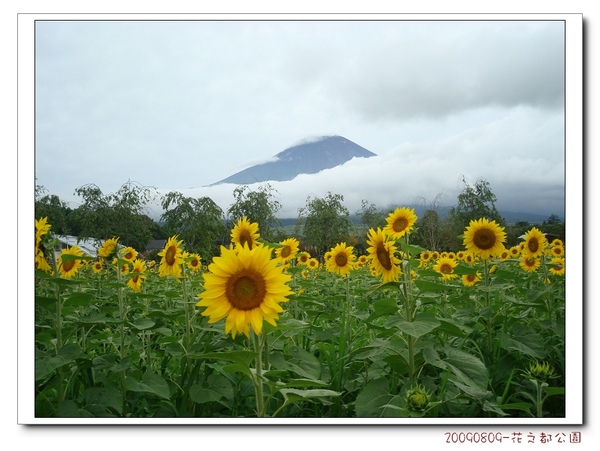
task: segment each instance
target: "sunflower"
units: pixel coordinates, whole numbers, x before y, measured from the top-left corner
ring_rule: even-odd
[[[209,273],[203,274],[204,282],[204,291],[198,295],[200,301],[195,305],[206,308],[201,314],[209,317],[209,323],[214,323],[226,317],[225,334],[231,333],[233,338],[240,332],[249,337],[251,327],[255,334],[261,334],[264,320],[275,326],[280,314],[283,310],[279,303],[287,302],[292,291],[287,284],[291,279],[290,274],[285,274],[276,259],[271,259],[271,248],[259,245],[250,249],[247,244],[236,249],[221,248],[221,255],[214,258],[208,268]]]
[[[541,263],[540,259],[535,257],[530,257],[526,255],[523,255],[519,264],[519,265],[524,271],[529,272],[534,272],[540,267]]]
[[[135,259],[132,263],[131,276],[127,282],[127,286],[136,292],[140,292],[142,282],[145,277],[146,266],[145,261],[139,259]]]
[[[482,273],[478,272],[475,274],[465,274],[461,277],[463,285],[466,286],[472,287],[473,286],[480,281],[481,281],[481,274]]]
[[[134,261],[136,258],[138,253],[133,247],[129,246],[120,250],[119,255],[120,253],[120,257],[130,263]]]
[[[554,275],[561,276],[565,274],[565,259],[561,257],[556,257],[551,259],[549,271]]]
[[[298,263],[303,265],[307,265],[311,257],[309,253],[307,252],[302,252],[297,255],[297,261]]]
[[[308,268],[314,270],[318,269],[319,267],[319,261],[315,258],[310,258],[307,263]]]
[[[280,242],[281,246],[275,250],[276,257],[283,263],[287,262],[294,258],[298,252],[299,248],[299,241],[293,237],[284,240]]]
[[[258,223],[250,223],[247,217],[242,217],[244,218],[239,219],[237,223],[233,228],[231,232],[231,240],[235,245],[237,247],[242,247],[246,245],[251,249],[258,244],[259,233],[258,232]]]
[[[121,263],[120,269],[121,275],[126,275],[130,272],[130,268],[128,263],[123,263],[122,265]]]
[[[98,259],[100,260],[95,261],[92,267],[93,272],[96,274],[100,273],[103,269],[103,261],[102,259]]]
[[[98,256],[107,259],[113,256],[116,252],[119,238],[114,237],[109,239],[105,240],[100,249],[98,249]]]
[[[201,268],[201,258],[199,254],[195,253],[186,253],[184,260],[186,261],[188,267],[194,272],[198,272]]]
[[[424,268],[424,267],[428,267],[429,262],[431,259],[431,252],[427,251],[423,251],[419,256],[419,267]]]
[[[70,278],[74,276],[78,271],[81,266],[81,259],[75,257],[83,257],[83,251],[76,245],[62,250],[61,254],[58,259],[58,265],[61,276],[65,278]]]
[[[161,259],[159,267],[159,276],[163,277],[167,276],[180,277],[182,272],[183,254],[181,247],[183,240],[177,241],[177,235],[176,235],[169,238],[163,250],[157,254]]]
[[[35,220],[35,227],[36,231],[35,236],[35,244],[37,249],[41,242],[43,236],[49,232],[51,225],[47,223],[47,217],[43,217],[38,220]]]
[[[464,255],[463,261],[468,264],[471,265],[475,265],[473,264],[477,263],[477,259],[473,254],[469,252],[465,252]]]
[[[391,238],[395,240],[400,238],[406,234],[409,234],[412,230],[414,225],[417,220],[417,216],[415,214],[413,209],[402,207],[403,208],[398,208],[388,215],[386,219],[387,224],[384,229],[384,230]]]
[[[36,271],[38,269],[43,271],[47,273],[49,273],[52,271],[52,267],[50,265],[47,261],[42,251],[38,249],[36,252],[35,259],[35,267]]]
[[[513,257],[519,257],[521,253],[521,248],[520,250],[519,246],[513,246],[509,248],[509,252],[512,258]]]
[[[511,255],[509,250],[507,249],[503,249],[498,256],[499,259],[503,261],[509,259]]]
[[[564,247],[561,245],[553,245],[547,250],[547,254],[552,257],[564,257],[565,251],[564,252]]]
[[[384,283],[397,281],[401,272],[399,265],[400,261],[395,255],[396,250],[395,241],[391,241],[385,233],[378,227],[376,230],[372,229],[368,230],[367,243],[370,247],[367,248],[371,265],[376,271],[378,275],[381,275]]]
[[[353,253],[354,246],[348,246],[343,242],[338,244],[333,248],[331,250],[331,256],[326,262],[326,269],[331,272],[336,273],[342,276],[348,276],[351,270],[354,269],[354,264],[356,257]]]
[[[433,269],[441,275],[441,279],[445,281],[454,279],[458,276],[454,272],[454,268],[458,265],[455,260],[447,257],[442,257],[434,264]]]
[[[469,225],[466,229],[464,235],[464,244],[467,250],[479,257],[485,259],[500,254],[504,249],[504,243],[506,239],[506,234],[503,227],[499,226],[495,221],[488,221],[485,217],[478,220],[471,220]]]
[[[548,243],[546,238],[540,230],[534,227],[525,234],[524,241],[524,252],[527,256],[532,258],[539,257],[545,252]]]

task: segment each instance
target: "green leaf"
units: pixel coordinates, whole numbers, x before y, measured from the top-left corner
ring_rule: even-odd
[[[164,399],[170,399],[169,390],[167,382],[164,378],[156,374],[148,372],[143,375],[141,380],[138,381],[131,377],[125,377],[125,386],[128,390],[136,392],[141,392],[155,395]]]
[[[198,359],[208,359],[223,360],[231,362],[247,367],[253,362],[256,357],[256,353],[252,351],[230,351],[226,352],[219,352],[200,354],[192,354],[191,357]]]
[[[292,388],[280,389],[280,392],[283,395],[285,404],[288,404],[300,401],[304,401],[306,400],[313,401],[317,399],[323,402],[325,398],[336,397],[341,395],[341,393],[334,391],[326,389],[316,389],[300,390]]]
[[[92,293],[86,292],[73,292],[68,295],[65,299],[64,304],[66,306],[85,306],[90,304],[94,301],[94,297]]]
[[[401,317],[393,317],[388,320],[385,326],[387,328],[396,327],[403,332],[416,338],[418,338],[427,334],[442,324],[432,315],[425,313],[418,313],[414,321],[410,322]]]
[[[274,369],[287,370],[292,372],[303,378],[315,380],[319,380],[321,375],[321,365],[317,358],[314,355],[299,347],[295,346],[290,347],[286,355],[279,353],[273,353],[270,357],[270,363]]]
[[[129,323],[131,326],[138,330],[144,330],[152,328],[156,323],[150,319],[146,318],[137,318],[134,323]]]
[[[487,389],[489,377],[485,364],[478,358],[464,351],[450,347],[444,348],[445,358],[442,359],[436,350],[432,348],[427,348],[423,349],[423,356],[426,362],[442,369],[449,370],[451,374],[448,380],[452,382],[455,386],[474,398],[480,399],[485,397],[488,393]]]
[[[417,278],[413,281],[421,293],[429,292],[433,292],[448,291],[456,287],[456,286],[446,283],[435,282],[424,279]]]
[[[112,386],[107,387],[90,387],[85,390],[84,397],[87,406],[96,405],[112,408],[121,415],[123,404],[121,391]]]
[[[393,298],[383,298],[375,301],[372,306],[373,308],[373,312],[366,320],[368,323],[374,319],[382,316],[398,314],[398,307],[397,300]]]
[[[56,356],[46,356],[35,361],[35,377],[37,381],[46,377],[58,368],[74,361],[83,355],[78,344],[71,343],[62,347]]]
[[[498,332],[499,343],[501,348],[511,352],[517,351],[534,358],[541,359],[544,346],[542,339],[539,337],[529,335],[522,337],[511,338],[505,332]],[[527,340],[527,344],[520,340],[517,338],[523,338]]]
[[[393,396],[393,395],[389,393],[389,383],[387,379],[383,378],[379,378],[371,381],[358,395],[355,402],[356,416],[360,418],[371,417],[381,417],[383,414],[384,406],[388,405]]]

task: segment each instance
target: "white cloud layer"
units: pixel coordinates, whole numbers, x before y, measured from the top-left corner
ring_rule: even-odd
[[[272,182],[286,215],[294,217],[309,195],[322,196],[328,191],[342,194],[351,212],[359,208],[362,198],[381,207],[434,198],[443,192],[446,206],[454,203],[461,188],[461,175],[473,184],[480,178],[488,179],[502,209],[561,214],[564,201],[565,138],[564,121],[564,22],[550,21],[331,21],[112,22],[42,21],[36,25],[36,182],[76,207],[75,188],[92,182],[110,194],[130,179],[166,192],[173,190],[188,195],[208,195],[225,209],[232,203],[233,186],[203,187],[259,162],[271,161],[275,154],[303,140],[322,135],[341,135],[377,154],[377,158],[353,160],[346,165],[289,182]]]

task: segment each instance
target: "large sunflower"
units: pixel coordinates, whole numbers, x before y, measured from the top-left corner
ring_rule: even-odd
[[[200,301],[195,305],[206,308],[201,314],[209,317],[209,323],[214,323],[226,317],[225,334],[231,333],[233,338],[240,332],[249,337],[250,326],[256,335],[261,333],[264,319],[275,327],[280,314],[283,310],[279,303],[288,301],[287,297],[293,292],[287,284],[291,279],[290,274],[285,274],[276,259],[271,259],[271,248],[259,245],[251,249],[247,245],[234,249],[221,248],[221,255],[214,258],[212,263],[208,266],[209,273],[203,274],[204,282],[204,291],[198,295]]]
[[[348,246],[343,242],[338,244],[330,250],[331,254],[330,258],[326,260],[326,269],[331,272],[336,273],[342,276],[347,276],[354,267],[354,263],[357,257],[353,253],[353,246]]]
[[[392,213],[390,213],[386,219],[387,224],[384,229],[384,232],[393,239],[398,239],[412,231],[414,225],[417,220],[417,217],[414,212],[414,209],[404,207],[400,208],[396,208]]]
[[[183,240],[177,241],[177,235],[176,235],[169,238],[163,250],[157,254],[161,259],[159,267],[159,276],[163,277],[167,276],[180,277],[182,273],[183,255],[183,251],[181,247]]]
[[[376,270],[377,274],[381,275],[384,283],[397,281],[401,272],[399,265],[400,261],[395,255],[396,247],[393,241],[389,240],[386,234],[378,227],[376,230],[372,229],[368,230],[367,243],[370,247],[367,248],[372,267]]]
[[[299,241],[292,237],[293,238],[288,238],[280,242],[281,246],[275,250],[275,255],[282,263],[286,263],[294,258],[298,252],[299,248]]]
[[[469,225],[465,230],[463,242],[466,248],[466,250],[483,259],[500,254],[504,249],[504,243],[506,240],[506,234],[503,227],[499,226],[495,221],[489,221],[485,217],[478,220],[471,220]]]
[[[76,245],[62,250],[61,254],[58,259],[58,264],[60,275],[65,278],[70,278],[74,276],[82,265],[81,263],[81,259],[77,258],[83,256],[83,251]]]
[[[531,258],[540,257],[545,251],[548,243],[546,238],[542,232],[535,227],[534,227],[525,234],[524,241],[524,248],[523,250],[524,254]]]
[[[135,259],[132,264],[132,268],[130,274],[132,275],[127,282],[127,286],[136,292],[140,292],[142,282],[145,277],[146,265],[145,261],[139,259]]]
[[[257,245],[259,236],[258,229],[258,223],[250,223],[246,216],[242,218],[237,221],[237,224],[233,228],[231,232],[231,240],[235,245],[237,247],[242,247],[246,245],[251,249]]]

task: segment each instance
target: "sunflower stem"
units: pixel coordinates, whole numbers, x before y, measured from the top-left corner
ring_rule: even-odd
[[[262,357],[263,341],[259,335],[252,330],[251,332],[254,348],[256,353],[255,362],[256,371],[254,381],[257,417],[264,417],[264,404],[263,385],[262,374],[263,366]]]
[[[123,287],[121,286],[123,281],[121,270],[121,261],[117,260],[116,268],[118,285],[118,298],[119,316],[120,322],[119,326],[120,340],[119,353],[121,361],[125,358],[125,324],[126,317]],[[126,390],[125,381],[126,377],[124,369],[121,373],[122,406],[122,414],[125,418],[127,412]]]

